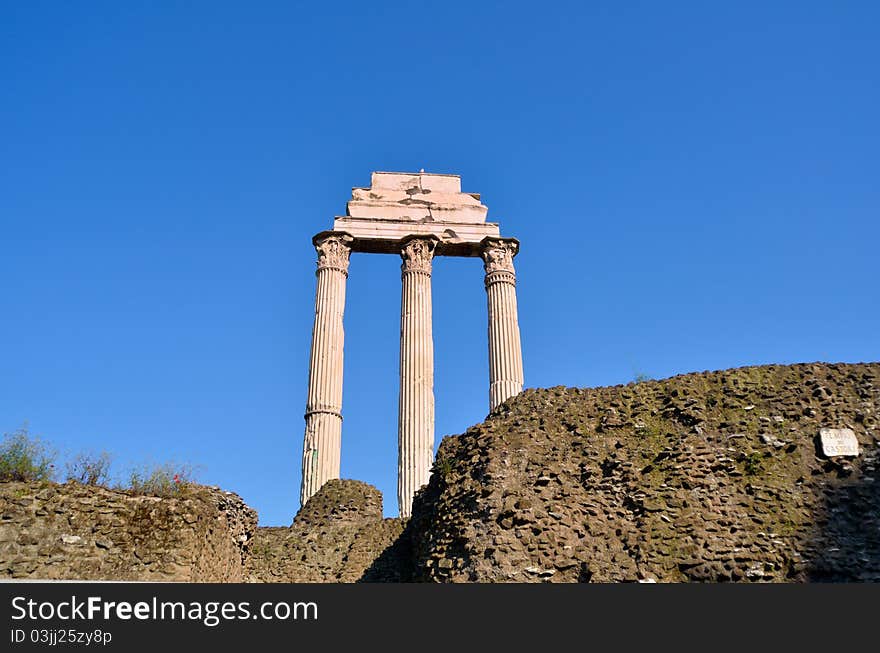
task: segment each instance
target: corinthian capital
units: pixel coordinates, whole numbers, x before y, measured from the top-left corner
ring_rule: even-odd
[[[483,248],[481,255],[484,261],[485,271],[487,275],[496,272],[504,272],[515,273],[513,262],[514,256],[518,253],[519,247],[519,242],[515,239],[511,238],[505,239],[488,237],[482,241]]]
[[[318,254],[318,259],[317,263],[318,269],[326,268],[337,269],[347,274],[349,266],[352,238],[348,233],[331,231],[318,233],[312,240]]]
[[[401,256],[403,260],[401,268],[403,272],[415,271],[430,274],[432,270],[432,261],[434,253],[438,240],[433,237],[424,238],[416,237],[404,241],[401,246]]]

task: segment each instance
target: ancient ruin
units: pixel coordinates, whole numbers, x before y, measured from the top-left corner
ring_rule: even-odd
[[[537,582],[880,582],[880,363],[844,364],[813,363],[739,368],[598,388],[555,387],[526,389],[459,435],[444,437],[436,456],[442,461],[414,499],[410,519],[384,518],[381,492],[358,480],[330,480],[302,507],[290,526],[257,526],[257,515],[235,493],[189,484],[171,498],[76,483],[0,481],[0,579],[37,579],[204,582]]]
[[[433,459],[434,437],[433,349],[431,285],[432,261],[435,256],[483,257],[488,304],[489,361],[489,398],[490,411],[523,389],[523,371],[515,289],[516,281],[513,259],[519,248],[517,239],[501,237],[498,223],[486,222],[488,208],[481,203],[479,194],[461,192],[460,176],[446,174],[373,172],[370,188],[354,188],[344,217],[336,217],[332,231],[320,232],[312,239],[318,254],[315,319],[312,339],[302,467],[301,503],[305,504],[328,480],[340,477],[345,289],[351,252],[400,254],[402,261],[402,280],[399,413],[398,418],[398,503],[401,517],[409,517],[414,493],[428,482]]]

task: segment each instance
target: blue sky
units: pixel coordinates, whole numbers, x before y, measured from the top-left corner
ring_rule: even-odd
[[[880,195],[880,6],[873,2],[325,3],[5,2],[0,9],[0,347],[0,431],[11,432],[24,422],[63,452],[109,449],[121,474],[135,464],[172,460],[197,465],[201,481],[239,492],[267,524],[288,524],[296,511],[315,279],[311,237],[343,212],[352,186],[367,185],[373,169],[461,173],[464,191],[481,192],[492,220],[521,241],[518,292],[527,386],[597,386],[749,364],[880,360],[878,266]],[[396,513],[396,437],[400,279],[395,257],[354,255],[348,288],[342,474],[376,484],[385,494],[386,514]],[[479,260],[439,259],[434,274],[437,435],[455,434],[486,417],[488,387],[485,297]]]

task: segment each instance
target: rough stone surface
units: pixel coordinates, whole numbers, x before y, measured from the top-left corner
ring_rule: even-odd
[[[504,404],[482,424],[441,442],[430,483],[417,496],[405,536],[412,551],[411,579],[437,582],[720,581],[880,581],[880,484],[876,483],[880,437],[880,363],[752,367],[597,389],[554,388],[526,391]],[[827,458],[820,454],[818,438],[819,428],[851,428],[863,452],[857,459]]]
[[[529,389],[501,405],[485,422],[441,443],[430,481],[416,496],[411,520],[382,519],[382,497],[376,488],[357,481],[329,480],[305,505],[289,528],[255,528],[256,515],[235,495],[204,487],[180,499],[160,499],[77,485],[0,483],[0,575],[16,578],[286,582],[424,581],[441,582],[618,582],[737,581],[747,582],[880,581],[880,484],[876,483],[880,451],[880,363],[751,367],[596,389],[565,388]],[[822,428],[851,429],[860,447],[859,457],[826,457],[819,433]]]
[[[258,516],[237,495],[212,488],[197,486],[186,490],[180,498],[163,499],[73,483],[60,484],[0,482],[0,577],[15,578],[153,581],[236,582],[244,580],[244,560]]]
[[[248,579],[253,582],[313,582],[400,581],[404,564],[399,555],[387,551],[400,536],[404,524],[398,519],[383,519],[382,495],[376,488],[359,481],[335,479],[327,482],[305,505],[297,515],[291,527],[272,527],[258,528],[253,540],[247,564]]]

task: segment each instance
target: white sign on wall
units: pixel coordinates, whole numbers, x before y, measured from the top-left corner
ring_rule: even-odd
[[[823,454],[828,457],[845,456],[859,456],[859,444],[854,433],[851,429],[843,429],[821,428],[819,432],[822,450]]]

